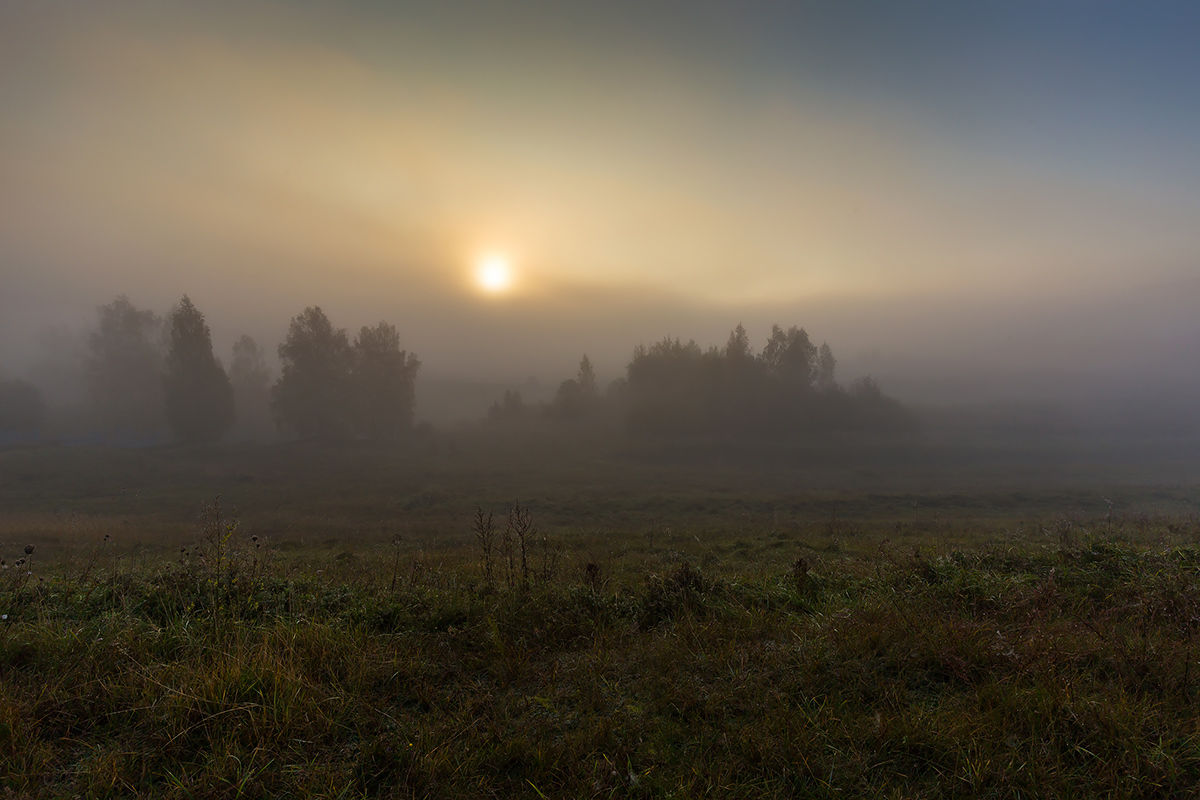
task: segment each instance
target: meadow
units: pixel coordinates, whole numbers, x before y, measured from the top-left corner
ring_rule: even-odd
[[[524,430],[479,430],[455,435],[426,432],[400,445],[294,443],[133,449],[36,447],[0,451],[0,783],[9,796],[321,797],[1176,797],[1200,788],[1197,638],[1200,627],[1200,501],[1193,461],[1144,454],[1136,443],[1117,453],[903,442],[814,442],[802,449],[699,442],[650,445]]]

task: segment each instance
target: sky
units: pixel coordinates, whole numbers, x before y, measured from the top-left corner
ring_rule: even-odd
[[[902,398],[980,397],[1200,384],[1200,153],[1200,8],[1193,3],[1041,2],[396,2],[8,2],[0,5],[0,370],[20,375],[55,326],[82,331],[117,294],[163,313],[185,292],[207,314],[220,356],[242,332],[274,349],[299,310],[317,304],[342,328],[392,321],[431,377],[559,380],[588,352],[603,378],[620,375],[634,345],[672,335],[718,344],[742,321],[760,347],[772,324],[800,325],[839,354],[844,374],[872,372]],[[499,290],[481,285],[477,271],[486,258],[507,272]]]

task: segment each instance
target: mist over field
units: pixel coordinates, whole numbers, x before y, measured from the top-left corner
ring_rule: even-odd
[[[1200,388],[1200,176],[1195,108],[1180,102],[1200,66],[1189,36],[1195,13],[1176,5],[1142,13],[1081,4],[894,7],[813,3],[735,11],[714,3],[551,7],[533,2],[507,8],[296,4],[5,4],[0,22],[0,376],[36,385],[52,408],[86,402],[81,363],[100,308],[119,295],[163,317],[186,293],[206,317],[217,358],[228,367],[238,337],[253,337],[275,374],[290,319],[313,305],[351,333],[384,320],[396,326],[403,349],[420,357],[414,418],[444,428],[480,420],[507,389],[547,403],[587,353],[602,385],[625,376],[634,348],[672,336],[719,348],[738,323],[761,351],[773,325],[798,326],[835,350],[842,384],[870,375],[890,395],[926,415],[970,413],[1032,426],[1192,436]],[[507,273],[502,288],[480,284],[480,264],[500,258]]]

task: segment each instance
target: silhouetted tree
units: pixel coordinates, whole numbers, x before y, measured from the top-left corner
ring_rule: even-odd
[[[668,337],[650,346],[640,345],[635,348],[633,358],[627,367],[626,395],[629,403],[628,425],[632,431],[646,434],[665,435],[681,434],[704,428],[703,410],[704,386],[702,371],[703,354],[694,340],[684,344],[680,339]]]
[[[89,337],[85,366],[87,385],[99,420],[108,430],[143,434],[160,431],[164,421],[163,387],[164,331],[162,320],[152,311],[138,309],[122,294],[110,304],[100,308],[98,327]]]
[[[166,359],[166,370],[163,380],[165,406],[168,423],[177,437],[188,443],[202,443],[216,441],[232,426],[234,419],[234,397],[229,378],[213,354],[210,330],[202,314],[185,294],[176,309],[169,315],[170,344]]]
[[[828,344],[823,342],[818,352],[816,382],[818,388],[827,390],[836,387],[835,379],[836,361]]]
[[[597,395],[597,390],[594,372],[592,364],[586,353],[582,356],[576,379],[579,389],[580,395],[587,398],[595,398]]]
[[[352,414],[352,393],[351,388],[353,353],[345,329],[335,329],[319,307],[309,307],[292,319],[286,339],[278,351],[282,369],[280,377],[271,391],[271,409],[280,429],[291,430],[303,437],[331,438],[345,435],[351,430]]]
[[[574,417],[579,414],[581,406],[581,392],[579,384],[576,379],[566,379],[560,383],[555,395],[552,405],[553,413],[562,417]]]
[[[747,332],[740,322],[731,333],[724,349],[721,354],[728,363],[740,366],[753,363],[754,357]]]
[[[46,418],[46,403],[40,390],[30,383],[20,380],[0,380],[0,432],[10,432],[29,433],[40,432],[44,429]]]
[[[265,350],[248,335],[243,335],[234,343],[229,373],[230,381],[233,387],[235,404],[235,435],[252,438],[266,433],[271,427],[270,401],[271,395],[271,374],[265,358]]]
[[[582,358],[575,378],[564,380],[559,386],[552,404],[553,413],[561,417],[576,418],[592,412],[597,407],[598,397],[593,367],[589,358],[585,353]]]
[[[763,422],[763,405],[766,400],[766,370],[762,361],[754,355],[745,327],[739,323],[731,333],[719,360],[712,360],[708,369],[710,389],[707,393],[707,413],[715,427],[726,432],[747,432]]]
[[[818,356],[818,348],[812,344],[805,330],[794,326],[785,331],[777,325],[773,325],[771,335],[761,355],[769,375],[788,387],[807,389],[811,387],[816,377]]]
[[[523,401],[521,393],[517,391],[506,390],[502,401],[495,401],[488,411],[488,418],[494,421],[506,421],[520,419],[526,416],[527,409]]]
[[[373,438],[393,438],[412,426],[415,404],[415,378],[421,362],[415,356],[400,348],[400,337],[394,326],[381,321],[376,327],[362,327],[353,345],[354,362],[352,379],[357,411],[357,426],[360,431]]]

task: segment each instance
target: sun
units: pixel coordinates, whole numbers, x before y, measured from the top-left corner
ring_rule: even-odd
[[[489,293],[500,293],[510,288],[513,278],[510,260],[504,255],[497,253],[490,253],[480,257],[476,264],[475,278],[480,288]]]

